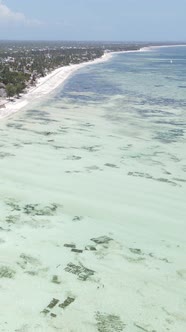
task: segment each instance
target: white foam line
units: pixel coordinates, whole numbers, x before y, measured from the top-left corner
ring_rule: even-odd
[[[141,51],[150,51],[154,49],[165,48],[180,47],[186,47],[186,44],[171,44],[169,45],[163,45],[149,46],[141,48]]]

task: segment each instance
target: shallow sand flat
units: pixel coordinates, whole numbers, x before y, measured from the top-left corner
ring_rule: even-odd
[[[83,332],[115,332],[119,331],[134,332],[185,331],[186,325],[184,288],[186,280],[185,257],[185,221],[186,209],[185,204],[186,184],[183,142],[175,143],[170,146],[150,139],[152,135],[145,123],[141,125],[135,135],[128,113],[128,124],[120,124],[106,120],[105,108],[83,105],[81,108],[54,100],[43,105],[35,105],[22,112],[0,122],[1,139],[0,162],[0,203],[1,213],[0,244],[1,248],[0,263],[1,310],[0,315],[0,322],[1,331],[12,332],[52,331]],[[112,98],[109,104],[104,106],[112,108]],[[58,109],[63,106],[62,113]]]

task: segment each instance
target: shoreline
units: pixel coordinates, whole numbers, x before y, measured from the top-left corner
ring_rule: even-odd
[[[175,45],[172,44],[168,45],[163,45],[149,46],[141,48],[141,51],[151,51],[153,49],[160,48],[164,48],[179,47],[186,47],[186,44],[181,44]]]
[[[40,99],[50,93],[58,87],[63,83],[76,71],[86,66],[99,63],[102,63],[112,58],[114,54],[128,53],[145,52],[150,51],[154,49],[159,48],[186,46],[186,45],[183,44],[179,45],[159,45],[153,46],[143,47],[137,50],[133,50],[113,52],[106,53],[101,57],[91,61],[84,62],[77,64],[73,64],[68,66],[64,66],[53,70],[52,72],[47,75],[43,77],[38,79],[36,86],[32,87],[30,86],[26,92],[21,95],[19,99],[14,99],[13,101],[5,99],[1,101],[4,102],[4,107],[0,108],[0,120],[9,116],[19,111],[27,105],[32,101],[36,99]]]
[[[55,69],[47,75],[39,79],[34,87],[29,87],[27,91],[21,95],[19,99],[14,99],[14,101],[4,99],[5,107],[0,109],[0,119],[7,117],[19,111],[24,107],[30,102],[34,100],[39,99],[49,94],[68,79],[74,72],[88,65],[100,63],[107,61],[112,57],[112,52],[106,53],[101,57],[91,61],[65,66]]]

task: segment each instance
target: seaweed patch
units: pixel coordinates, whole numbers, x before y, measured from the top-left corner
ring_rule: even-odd
[[[129,177],[130,176],[141,177],[152,180],[166,183],[170,184],[174,186],[178,186],[181,187],[181,185],[175,182],[165,178],[156,178],[151,175],[147,173],[139,172],[128,172]]]
[[[90,277],[94,275],[95,271],[92,270],[85,267],[81,264],[82,265],[76,265],[72,263],[69,263],[65,269],[65,271],[66,271],[73,274],[77,275],[79,280],[85,281],[90,278]]]
[[[58,205],[53,203],[48,206],[43,206],[43,207],[38,204],[28,204],[23,207],[23,211],[25,214],[29,214],[35,216],[43,215],[52,216],[56,212]]]
[[[105,163],[105,166],[113,168],[120,168],[116,165],[111,163]]]
[[[11,153],[5,152],[0,152],[0,159],[3,159],[7,157],[13,157],[16,155]]]
[[[10,278],[8,279],[14,278],[14,277],[16,273],[14,270],[6,266],[0,266],[0,278]]]
[[[59,304],[59,307],[63,309],[64,309],[76,300],[75,299],[74,297],[68,297],[63,303]]]
[[[103,313],[97,312],[95,316],[96,319],[97,331],[102,332],[120,332],[125,330],[123,329],[127,326],[121,320],[119,316],[116,315]]]
[[[17,202],[13,200],[9,200],[5,203],[11,208],[11,211],[18,211],[27,215],[36,216],[54,216],[59,206],[58,204],[54,203],[44,206],[40,204],[27,204],[22,206],[17,203]],[[10,221],[8,222],[11,222],[11,218],[15,218],[15,216],[9,216]]]
[[[113,239],[107,236],[101,236],[97,238],[92,238],[91,241],[95,242],[97,244],[107,244],[111,241],[113,240]]]

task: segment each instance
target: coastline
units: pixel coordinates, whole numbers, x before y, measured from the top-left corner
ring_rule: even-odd
[[[38,79],[36,86],[32,87],[30,86],[27,91],[22,94],[19,99],[11,101],[4,99],[4,108],[0,108],[0,119],[7,117],[19,111],[24,107],[30,102],[36,99],[42,98],[43,97],[50,93],[63,83],[76,71],[86,66],[93,64],[101,63],[107,61],[112,58],[114,54],[128,53],[145,52],[150,51],[157,48],[178,47],[182,47],[186,45],[181,44],[179,45],[159,45],[153,46],[143,47],[137,50],[133,50],[123,51],[104,53],[103,56],[92,61],[84,62],[78,64],[74,64],[69,66],[65,66],[55,69],[47,75],[43,77]]]
[[[27,92],[20,96],[20,98],[13,101],[5,99],[5,107],[0,109],[0,119],[7,117],[19,111],[24,107],[30,102],[43,97],[50,93],[63,83],[76,71],[88,65],[100,63],[107,61],[111,58],[113,52],[105,53],[103,56],[92,61],[85,62],[78,64],[74,64],[69,66],[65,66],[58,68],[54,70],[49,74],[39,79],[34,87],[29,87]]]
[[[144,51],[150,51],[154,49],[160,48],[164,48],[177,47],[186,47],[186,44],[181,44],[175,45],[171,44],[169,45],[160,45],[152,46],[144,47],[139,50]]]

